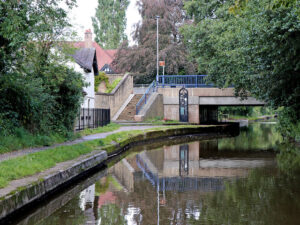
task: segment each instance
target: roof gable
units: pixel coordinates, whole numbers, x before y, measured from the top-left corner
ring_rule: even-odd
[[[113,61],[117,50],[112,49],[110,50],[104,50],[98,43],[94,42],[93,41],[92,45],[95,50],[96,50],[96,54],[97,60],[98,70],[102,70],[100,69],[106,64],[110,65]],[[75,48],[83,48],[85,47],[85,43],[84,41],[80,41],[78,42],[74,42],[73,44]]]
[[[83,68],[91,72],[94,67],[94,73],[96,74],[98,73],[98,69],[96,52],[94,48],[80,48],[72,55],[75,61]]]

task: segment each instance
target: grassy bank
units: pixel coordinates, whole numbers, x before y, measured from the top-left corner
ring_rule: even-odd
[[[111,123],[107,125],[107,126],[95,128],[93,129],[86,129],[82,131],[79,132],[80,136],[85,136],[93,134],[108,132],[110,132],[118,129],[122,126],[120,125],[115,123]]]
[[[81,135],[77,134],[69,133],[65,135],[57,134],[51,134],[47,135],[43,134],[32,134],[24,129],[21,128],[17,129],[14,135],[2,136],[0,136],[0,154],[1,154],[21,149],[36,147],[46,146],[50,146],[56,143],[60,143],[78,138]]]
[[[253,121],[265,119],[267,117],[272,118],[275,116],[273,115],[267,115],[263,117],[261,116],[250,116],[234,115],[230,115],[229,118],[231,120],[244,120]]]
[[[120,128],[120,125],[112,123],[106,126],[93,129],[86,129],[77,133],[71,132],[65,135],[57,134],[51,134],[47,135],[39,134],[32,134],[24,129],[16,129],[15,135],[4,136],[0,136],[0,154],[1,154],[21,149],[29,148],[46,146],[50,146],[55,144],[73,140],[78,138],[84,136],[92,134],[108,132],[116,130]]]
[[[124,146],[129,142],[134,140],[138,135],[142,134],[151,133],[151,131],[162,131],[166,132],[174,129],[194,127],[201,127],[199,126],[189,126],[178,126],[154,128],[143,130],[126,131],[117,133],[110,135],[105,138],[86,142],[69,146],[62,146],[47,150],[26,155],[26,156],[19,157],[0,162],[0,188],[6,187],[10,181],[18,179],[35,174],[53,167],[58,163],[70,160],[77,158],[82,155],[87,154],[93,151],[100,146],[104,149],[107,150],[108,154],[112,152],[116,149],[116,144],[120,144],[120,146]]]

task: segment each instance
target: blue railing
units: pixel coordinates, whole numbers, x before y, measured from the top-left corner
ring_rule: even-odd
[[[146,91],[145,93],[138,102],[136,106],[136,115],[138,115],[138,114],[144,105],[146,104],[153,92],[155,92],[155,87],[156,89],[155,84],[157,82],[153,81],[149,86]]]
[[[207,79],[207,75],[159,75],[158,77],[158,81],[157,86],[160,87],[164,87],[168,86],[173,87],[179,86],[180,87],[187,87],[191,88],[196,87],[214,87],[214,85],[212,84],[208,84],[206,83]]]

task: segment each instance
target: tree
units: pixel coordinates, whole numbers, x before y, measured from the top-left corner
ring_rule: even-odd
[[[82,94],[82,87],[83,83],[81,75],[65,66],[65,64],[69,57],[63,50],[63,46],[58,46],[65,35],[66,28],[70,27],[67,17],[66,11],[59,6],[60,2],[65,2],[70,7],[74,7],[75,0],[58,1],[46,0],[26,0],[22,1],[14,0],[10,1],[0,1],[0,54],[1,58],[0,65],[0,133],[11,134],[17,127],[22,127],[32,132],[41,132],[45,133],[58,132],[64,132],[72,130],[77,113],[80,106],[80,101]]]
[[[218,1],[213,7],[209,7],[210,3],[204,0],[198,1],[189,1],[186,7],[188,14],[195,18],[195,24],[186,26],[182,29],[186,43],[189,47],[191,54],[197,61],[199,66],[199,70],[208,74],[211,81],[221,87],[225,87],[231,84],[235,84],[235,90],[236,94],[245,97],[249,92],[257,98],[266,102],[271,106],[275,108],[283,106],[290,113],[285,113],[284,118],[288,120],[285,126],[288,130],[287,124],[295,124],[299,122],[300,115],[300,27],[298,9],[296,1],[286,5],[274,4],[281,1],[256,0],[252,1]],[[289,136],[292,133],[289,131],[283,135]],[[203,9],[208,10],[203,13]]]
[[[127,38],[124,32],[126,27],[126,10],[129,4],[129,0],[98,0],[98,8],[97,6],[95,17],[92,17],[92,21],[96,38],[95,37],[96,42],[100,44],[103,48],[108,49],[114,49],[118,48],[121,43]]]
[[[142,18],[142,22],[136,25],[136,29],[133,36],[133,40],[136,42],[136,46],[128,47],[128,42],[124,42],[118,51],[114,63],[117,69],[123,72],[131,72],[141,74],[153,75],[156,74],[156,15],[160,16],[159,23],[159,59],[166,61],[166,74],[178,74],[182,69],[187,73],[194,73],[194,65],[188,58],[185,46],[182,41],[182,37],[179,32],[179,28],[185,21],[186,17],[183,8],[183,4],[181,0],[161,0],[157,1],[145,0],[140,0],[138,3],[140,13]]]

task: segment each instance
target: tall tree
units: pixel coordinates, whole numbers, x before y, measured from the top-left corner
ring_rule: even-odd
[[[285,109],[282,117],[282,123],[281,131],[285,131],[286,136],[294,136],[297,134],[292,134],[291,128],[298,123],[298,133],[300,131],[300,40],[299,1],[289,0],[258,0],[246,1],[248,0],[224,1],[218,0],[212,1],[200,0],[198,1],[187,1],[186,8],[189,14],[195,18],[195,23],[184,27],[183,32],[192,55],[197,60],[200,70],[208,74],[211,80],[221,87],[225,87],[231,84],[235,85],[236,94],[245,96],[250,91],[252,95],[266,102],[270,105],[276,108],[283,106]],[[210,8],[212,2],[216,3]]]
[[[21,1],[17,0],[12,0],[8,1],[0,1],[0,97],[0,133],[13,133],[17,127],[23,127],[32,132],[63,132],[68,130],[72,130],[77,113],[80,106],[80,99],[82,95],[82,76],[65,66],[68,55],[61,51],[54,51],[62,39],[65,35],[66,28],[70,27],[67,16],[67,12],[59,6],[63,1],[70,7],[74,6],[76,0],[25,0]]]
[[[194,65],[188,58],[185,46],[182,41],[182,37],[179,32],[179,28],[185,21],[186,17],[183,8],[183,4],[182,0],[160,0],[156,1],[148,0],[140,0],[138,3],[139,9],[142,19],[141,23],[136,24],[136,29],[133,35],[133,39],[137,45],[130,47],[129,48],[126,42],[120,47],[115,59],[114,63],[118,70],[123,71],[127,71],[140,74],[152,75],[156,74],[156,42],[157,38],[156,31],[156,15],[160,16],[159,21],[159,59],[166,61],[166,74],[177,74],[181,71],[185,71],[187,73],[194,73]]]
[[[92,21],[94,29],[96,36],[95,38],[96,42],[106,49],[114,49],[118,48],[123,41],[127,39],[125,32],[126,24],[126,10],[129,4],[129,0],[98,0],[98,8],[97,6],[95,17],[92,17]]]

